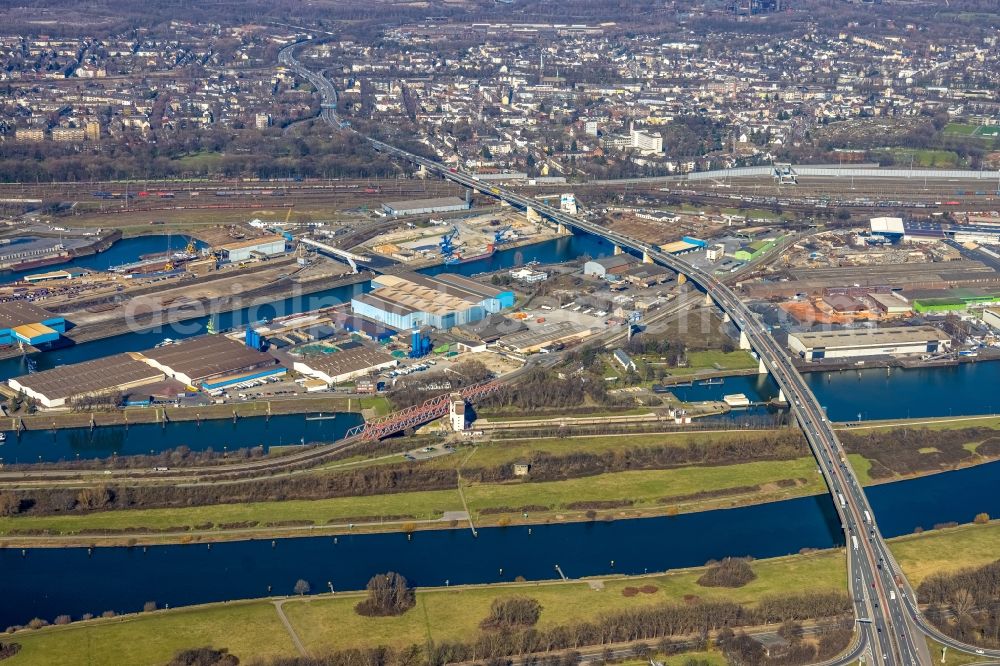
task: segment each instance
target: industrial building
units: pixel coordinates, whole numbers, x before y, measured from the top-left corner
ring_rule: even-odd
[[[525,354],[541,351],[550,347],[581,340],[589,336],[593,333],[592,329],[564,321],[544,325],[522,332],[516,333],[502,337],[498,342],[500,346],[514,352]]]
[[[809,361],[825,359],[870,356],[898,356],[912,354],[936,354],[950,349],[951,339],[941,331],[931,326],[908,327],[866,328],[819,332],[802,332],[789,334],[788,341],[789,348],[801,357]]]
[[[911,306],[896,295],[890,294],[872,293],[867,296],[875,303],[876,309],[886,315],[891,316],[908,314],[911,310]]]
[[[392,216],[398,216],[426,214],[467,210],[471,208],[471,202],[457,197],[443,197],[437,198],[388,202],[382,204],[384,212]]]
[[[618,279],[624,272],[640,263],[638,259],[628,254],[621,254],[595,259],[588,261],[584,264],[584,275],[593,276],[610,280]]]
[[[329,354],[315,355],[293,363],[293,369],[302,374],[322,381],[330,386],[366,376],[371,373],[397,366],[398,360],[383,350],[364,347],[359,347]]]
[[[283,375],[286,371],[274,357],[251,348],[236,340],[220,335],[209,335],[185,340],[142,352],[142,358],[147,364],[161,371],[167,376],[194,388],[198,386],[210,391],[253,380]]]
[[[944,262],[926,263],[883,264],[875,266],[844,266],[815,268],[807,267],[794,267],[787,269],[792,279],[781,281],[747,283],[743,288],[749,297],[766,299],[793,297],[797,295],[822,296],[831,288],[862,288],[873,291],[887,292],[900,289],[911,290],[936,290],[958,288],[992,289],[1000,287],[1000,274],[991,267],[979,261],[964,259]]]
[[[267,257],[284,253],[286,240],[283,235],[270,235],[262,237],[238,241],[221,245],[214,249],[221,253],[223,259],[232,262],[245,261],[257,257]]]
[[[982,315],[983,321],[994,329],[1000,330],[1000,308],[984,308]]]
[[[891,240],[897,240],[901,238],[906,241],[917,242],[930,242],[950,239],[960,243],[971,242],[991,244],[1000,244],[1000,225],[990,224],[960,224],[927,219],[915,220],[906,220],[896,217],[878,217],[870,219],[870,229],[872,234],[885,237]]]
[[[145,363],[137,354],[122,353],[115,355],[51,369],[26,375],[8,380],[8,384],[13,390],[21,392],[48,408],[61,407],[85,397],[113,394],[165,380],[164,372]]]
[[[433,277],[412,273],[396,275],[381,275],[372,281],[373,292],[357,296],[351,300],[354,313],[381,323],[393,328],[407,330],[424,326],[446,329],[478,321],[488,315],[514,305],[514,292],[500,290],[454,274],[441,274]]]
[[[64,318],[25,301],[11,301],[0,304],[0,345],[8,345],[20,343],[34,345],[49,343],[58,339],[65,330],[66,323]]]

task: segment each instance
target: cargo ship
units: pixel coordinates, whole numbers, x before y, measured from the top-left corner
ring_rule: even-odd
[[[467,257],[452,254],[444,258],[444,263],[447,265],[453,265],[462,264],[489,258],[495,254],[496,250],[496,245],[492,243],[487,245],[486,252],[473,256]]]
[[[48,266],[65,263],[71,260],[72,256],[67,251],[61,251],[56,254],[34,258],[29,258],[0,265],[0,272],[16,272],[36,269]]]
[[[198,254],[183,252],[175,252],[152,255],[144,255],[140,260],[112,267],[108,270],[116,273],[125,274],[154,272],[164,270],[170,271],[176,266],[196,258]]]

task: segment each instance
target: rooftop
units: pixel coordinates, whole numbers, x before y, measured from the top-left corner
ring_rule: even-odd
[[[329,376],[336,376],[365,370],[382,364],[396,362],[395,358],[381,349],[373,349],[365,347],[351,349],[330,354],[325,354],[306,357],[299,362],[315,372],[321,372]]]
[[[525,331],[505,336],[499,341],[504,345],[513,349],[523,349],[558,341],[576,335],[582,334],[587,328],[569,322],[564,321],[547,324]]]
[[[441,197],[437,198],[421,199],[386,202],[383,205],[394,210],[423,209],[428,208],[437,208],[453,206],[466,206],[468,202],[458,197]]]
[[[918,343],[926,341],[939,340],[950,340],[949,336],[938,329],[931,326],[913,326],[911,327],[892,327],[869,329],[852,329],[832,331],[791,333],[789,337],[795,337],[806,347],[835,347],[869,345]]]
[[[242,343],[222,335],[206,335],[181,341],[176,343],[142,352],[143,356],[176,373],[185,375],[193,381],[267,364],[275,364],[276,360],[268,354],[251,349]]]
[[[280,235],[268,235],[255,238],[236,241],[220,245],[215,249],[229,251],[255,247],[260,245],[280,242],[285,243],[285,238]]]
[[[42,308],[25,301],[10,301],[0,303],[0,329],[9,329],[28,324],[33,324],[58,317],[58,316]]]
[[[122,386],[156,382],[163,379],[163,372],[145,363],[129,353],[121,353],[115,355],[51,369],[15,378],[16,382],[22,386],[51,399],[67,398],[78,395],[108,392]]]

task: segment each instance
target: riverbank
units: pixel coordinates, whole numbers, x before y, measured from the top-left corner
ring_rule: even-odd
[[[688,603],[724,601],[753,605],[770,596],[787,594],[787,589],[810,589],[816,592],[839,592],[846,588],[846,570],[841,552],[827,552],[753,562],[756,579],[741,588],[704,587],[696,582],[705,571],[702,567],[634,577],[614,576],[580,580],[419,588],[416,592],[416,607],[399,617],[373,618],[360,616],[352,609],[364,594],[341,591],[332,572],[333,595],[324,580],[308,581],[316,594],[302,597],[284,596],[131,615],[111,620],[95,620],[35,631],[18,632],[6,639],[21,643],[22,650],[10,664],[70,664],[85,660],[89,650],[115,663],[158,663],[166,661],[179,649],[204,645],[227,648],[243,660],[248,657],[267,658],[298,655],[297,640],[306,654],[319,655],[327,651],[385,645],[400,649],[412,644],[468,640],[481,632],[479,625],[495,599],[516,595],[534,598],[543,606],[537,628],[546,629],[594,619],[605,614],[643,608],[660,603]],[[272,591],[291,593],[296,580],[289,580],[283,588]]]
[[[757,578],[741,588],[702,587],[697,581],[705,571],[704,566],[636,576],[605,576],[576,580],[417,588],[415,607],[400,617],[370,618],[358,615],[353,608],[363,593],[343,591],[336,583],[337,573],[330,574],[331,594],[326,580],[308,580],[314,594],[303,596],[276,596],[155,611],[16,632],[3,638],[4,642],[17,642],[22,650],[9,662],[14,666],[70,666],[97,654],[112,663],[165,663],[180,649],[208,645],[227,649],[242,660],[251,657],[266,659],[309,655],[318,656],[331,651],[384,645],[399,649],[414,645],[474,639],[482,631],[478,625],[488,614],[494,599],[526,595],[543,606],[537,628],[547,629],[572,622],[592,620],[605,614],[643,608],[660,603],[690,604],[702,601],[731,601],[754,606],[763,599],[792,589],[839,593],[847,588],[843,549],[833,550],[754,561],[751,566]],[[977,566],[995,560],[1000,552],[1000,522],[985,525],[970,525],[891,540],[889,546],[911,582],[918,585],[923,571],[952,572],[966,566]],[[290,579],[271,592],[291,594],[295,581]],[[962,558],[947,557],[954,552],[962,552]],[[679,661],[665,660],[670,666],[679,666]]]

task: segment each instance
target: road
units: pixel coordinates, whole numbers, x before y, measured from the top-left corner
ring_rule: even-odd
[[[603,237],[623,249],[629,249],[643,255],[643,260],[662,264],[681,274],[703,289],[736,323],[777,383],[804,433],[830,491],[843,526],[848,559],[848,575],[859,627],[859,640],[854,649],[837,663],[849,663],[866,649],[871,663],[930,666],[931,658],[924,636],[929,636],[956,650],[1000,659],[1000,650],[982,650],[945,637],[922,618],[912,590],[882,537],[867,497],[826,414],[782,347],[771,335],[769,330],[732,290],[714,276],[652,246],[611,231],[590,220],[569,215],[542,203],[379,141],[368,138],[376,150],[424,168],[428,172],[484,194],[495,197],[523,210],[531,209],[555,223]],[[326,83],[314,84],[323,96],[325,120],[335,127],[346,128],[335,116],[336,92],[328,81],[304,68],[293,58],[291,48],[282,51],[283,61],[309,80],[319,77]]]

